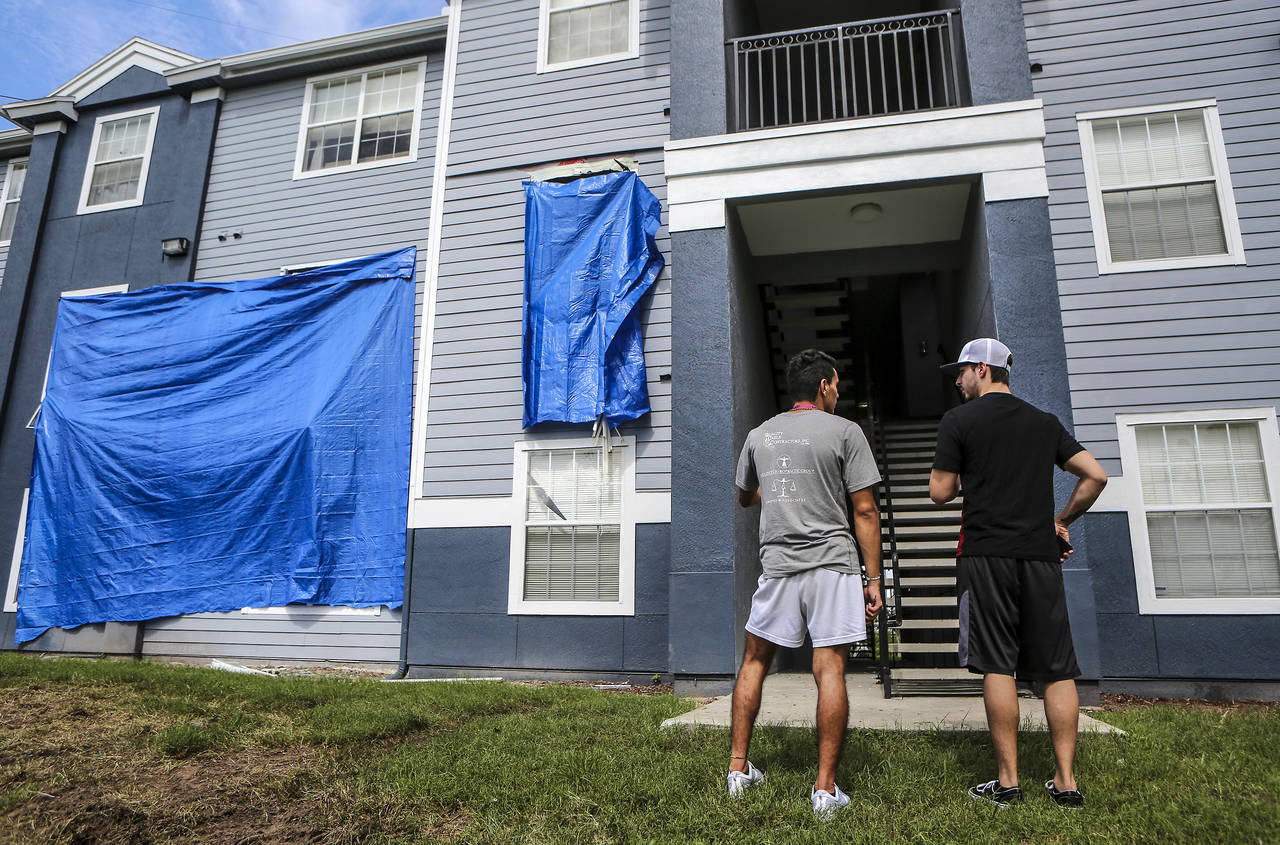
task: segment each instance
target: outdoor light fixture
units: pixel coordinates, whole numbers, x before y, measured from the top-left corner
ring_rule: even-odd
[[[882,216],[883,210],[882,206],[873,202],[865,202],[853,206],[850,210],[850,214],[855,222],[864,223],[871,222],[877,220]]]
[[[179,237],[162,239],[162,252],[164,256],[171,257],[183,256],[187,254],[189,246],[189,242],[187,238]]]

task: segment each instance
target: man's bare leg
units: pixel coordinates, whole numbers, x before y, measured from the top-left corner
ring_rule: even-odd
[[[730,771],[746,772],[747,768],[747,757],[751,736],[760,706],[763,683],[776,651],[776,645],[747,631],[743,661],[735,685],[732,697],[731,720],[731,752]]]
[[[1054,788],[1065,791],[1077,789],[1073,768],[1074,755],[1077,739],[1079,715],[1079,702],[1077,688],[1073,679],[1046,682],[1044,690],[1044,707],[1051,734],[1056,764],[1054,780]]]
[[[984,676],[984,705],[997,760],[999,784],[1003,787],[1019,786],[1017,762],[1017,732],[1019,720],[1019,707],[1014,676],[990,673]]]
[[[844,675],[848,645],[824,647],[815,647],[813,653],[813,672],[818,691],[816,718],[818,753],[818,774],[813,788],[834,793],[836,772],[847,728],[848,714],[848,701]]]

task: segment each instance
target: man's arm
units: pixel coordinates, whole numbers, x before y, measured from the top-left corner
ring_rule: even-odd
[[[881,531],[879,506],[874,493],[874,487],[868,487],[849,494],[853,505],[854,534],[862,553],[862,558],[868,579],[872,579],[864,589],[867,620],[873,618],[883,607],[881,592]]]
[[[944,504],[955,498],[960,492],[960,477],[958,473],[941,470],[935,468],[930,471],[929,490],[931,500],[936,504]]]
[[[741,488],[737,488],[737,501],[740,506],[744,508],[748,508],[761,504],[761,492],[758,486],[752,491],[748,491]]]
[[[1087,450],[1081,450],[1069,459],[1064,466],[1065,470],[1077,476],[1078,481],[1070,497],[1055,521],[1063,530],[1087,511],[1094,503],[1106,485],[1108,480],[1106,472]]]

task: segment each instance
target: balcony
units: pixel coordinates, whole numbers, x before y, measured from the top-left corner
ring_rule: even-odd
[[[734,132],[963,106],[967,96],[961,77],[961,50],[958,46],[959,11],[945,10],[735,38],[728,42],[730,69],[730,123]]]

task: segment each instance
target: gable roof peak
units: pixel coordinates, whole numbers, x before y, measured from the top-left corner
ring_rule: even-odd
[[[97,90],[134,66],[158,73],[200,61],[199,58],[137,36],[134,36],[51,93],[51,96],[70,97],[79,100]]]

